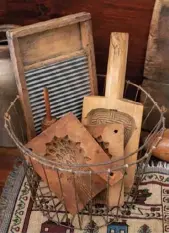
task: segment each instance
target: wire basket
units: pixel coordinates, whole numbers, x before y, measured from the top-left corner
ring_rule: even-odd
[[[73,164],[68,166],[67,164],[60,164],[49,160],[34,153],[24,146],[25,142],[24,131],[23,125],[19,125],[17,126],[13,125],[13,121],[14,117],[19,117],[16,106],[19,101],[18,95],[15,100],[10,105],[5,115],[5,127],[17,146],[21,151],[26,159],[23,160],[23,165],[25,169],[28,183],[30,188],[32,198],[34,202],[34,206],[41,211],[46,218],[71,230],[67,231],[71,233],[73,228],[80,229],[86,229],[86,224],[88,224],[88,232],[97,232],[94,222],[97,221],[97,229],[106,225],[119,221],[127,215],[135,201],[137,199],[138,189],[144,175],[144,172],[149,162],[153,149],[155,148],[162,138],[163,133],[165,129],[165,119],[163,115],[163,111],[148,93],[141,87],[128,81],[127,80],[125,88],[125,97],[129,93],[135,93],[132,99],[136,102],[141,97],[144,108],[142,128],[143,132],[146,129],[150,116],[155,113],[156,115],[156,122],[151,126],[144,142],[140,142],[140,146],[138,150],[125,156],[117,158],[105,164],[92,164],[92,166],[102,167],[98,173],[105,173],[107,176],[107,190],[106,199],[104,204],[97,204],[94,198],[89,198],[89,202],[83,209],[79,211],[78,204],[78,199],[76,195],[76,202],[77,214],[71,215],[67,210],[65,203],[62,186],[62,182],[60,178],[60,173],[69,173],[73,179],[72,182],[72,187],[76,190],[77,189],[76,182],[76,175],[83,176],[83,175],[88,176],[90,185],[89,195],[92,197],[92,180],[93,172],[84,169],[82,169],[89,165],[83,164]],[[117,206],[110,208],[108,203],[109,193],[109,181],[111,174],[116,171],[122,171],[123,176],[121,180],[121,187],[118,199]],[[127,174],[127,169],[131,166],[136,166],[137,168],[135,174],[135,180],[134,184],[129,192],[125,194],[125,201],[123,206],[120,206],[120,202],[125,175]],[[62,196],[59,200],[51,190],[49,183],[48,176],[46,172],[46,168],[56,172],[59,182],[59,186]],[[136,153],[138,153],[138,160],[134,163],[117,166],[112,169],[103,169],[103,165],[112,165],[131,156]],[[43,171],[46,182],[43,182],[35,170],[33,161],[38,161]],[[153,138],[156,134],[156,140],[152,147],[146,147]],[[20,127],[20,134],[19,136],[15,134],[16,128]],[[17,139],[21,137],[22,135],[22,139]]]

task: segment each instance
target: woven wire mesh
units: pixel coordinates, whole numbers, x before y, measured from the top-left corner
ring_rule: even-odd
[[[87,222],[89,232],[95,232],[99,228],[109,224],[120,221],[121,218],[127,216],[137,198],[139,186],[143,178],[145,170],[151,157],[152,151],[158,144],[162,138],[163,133],[165,129],[165,123],[164,112],[147,92],[142,87],[127,81],[125,88],[125,97],[130,93],[135,93],[131,100],[137,101],[141,98],[144,108],[142,128],[143,133],[146,130],[151,114],[156,114],[156,120],[149,130],[143,142],[140,142],[140,146],[138,150],[131,153],[125,156],[113,159],[107,163],[93,164],[90,167],[100,166],[99,172],[89,171],[84,168],[89,166],[86,164],[74,164],[70,165],[47,160],[46,158],[40,156],[24,146],[25,142],[24,136],[20,141],[15,133],[16,128],[20,127],[21,135],[24,135],[24,131],[23,125],[14,126],[13,123],[14,112],[17,114],[16,104],[19,100],[18,95],[9,107],[5,115],[5,127],[9,134],[23,154],[25,159],[23,163],[25,170],[35,208],[42,211],[44,216],[60,225],[65,226],[65,221],[67,229],[85,229]],[[69,173],[73,177],[72,186],[75,191],[75,195],[77,214],[71,215],[67,210],[62,186],[61,173]],[[96,203],[92,196],[92,177],[96,174],[100,174],[102,173],[107,175],[107,191],[105,203],[101,204]],[[77,193],[76,176],[88,176],[89,182],[89,194],[90,196],[88,204],[81,210],[79,210]],[[118,199],[116,206],[112,207],[109,206],[109,191],[110,187],[109,183],[112,173],[117,171],[121,171],[123,175],[120,181],[121,186]],[[120,202],[124,183],[124,179],[127,173],[127,168],[136,165],[137,167],[135,174],[135,181],[130,191],[125,193],[125,201],[123,206],[120,206]],[[58,184],[60,189],[61,197],[58,199],[51,189],[46,168],[54,172],[59,182]],[[137,161],[131,163],[118,166],[114,166],[112,165],[131,156],[137,152],[138,156]],[[36,172],[34,160],[40,164],[45,182],[43,182],[40,176]],[[154,139],[156,135],[156,140],[151,147],[146,146]],[[107,165],[111,165],[112,169],[103,169],[103,165]],[[94,221],[97,221],[97,227],[95,226]]]

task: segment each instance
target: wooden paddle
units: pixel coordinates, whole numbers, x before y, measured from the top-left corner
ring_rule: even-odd
[[[83,106],[82,121],[84,125],[90,124],[89,118],[91,111],[98,111],[95,117],[95,122],[99,124],[105,122],[103,123],[107,123],[103,116],[100,119],[98,108],[100,109],[100,112],[105,109],[112,111],[113,108],[116,111],[121,113],[121,117],[123,118],[123,113],[126,123],[124,123],[124,128],[126,128],[126,124],[129,124],[128,119],[134,119],[134,123],[132,127],[132,133],[125,147],[125,156],[129,155],[138,149],[141,128],[143,109],[143,105],[123,98],[123,94],[125,81],[125,75],[127,58],[128,44],[128,37],[129,37],[127,33],[115,33],[117,32],[111,34],[108,64],[107,70],[106,85],[105,97],[97,96],[84,97]],[[133,185],[136,166],[133,165],[128,167],[127,172],[125,179],[125,190],[128,191]],[[137,159],[137,153],[135,153],[124,161],[128,164],[135,163]],[[115,119],[115,122],[118,122],[118,119]]]

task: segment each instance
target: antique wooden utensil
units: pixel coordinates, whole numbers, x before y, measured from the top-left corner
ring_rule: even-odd
[[[114,158],[122,157],[124,154],[124,126],[121,124],[113,123],[115,124],[109,124],[95,125],[97,126],[90,125],[86,127],[87,129],[90,133],[96,140],[101,146],[105,152],[109,155],[110,159]],[[109,207],[118,206],[120,206],[124,204],[124,184],[123,180],[120,180],[119,182],[105,190],[97,195],[95,199],[95,203],[107,204],[107,201],[109,206]],[[120,166],[124,164],[124,160],[119,160],[121,161],[115,162],[116,166]],[[108,196],[108,201],[107,199]]]
[[[159,140],[159,132],[158,132],[155,134],[153,136],[146,145],[147,149],[149,149],[153,147],[154,146],[156,147],[152,150],[152,155],[153,155],[158,158],[163,160],[169,162],[169,129],[165,129],[164,134],[163,132],[162,138],[158,144],[157,144],[157,143]],[[155,146],[156,144],[158,145],[156,146]]]
[[[7,34],[11,57],[13,65],[19,93],[23,106],[27,127],[28,139],[32,138],[41,132],[41,124],[45,114],[45,107],[43,103],[43,98],[41,94],[45,86],[47,86],[50,93],[51,114],[58,119],[68,112],[72,112],[79,118],[81,118],[83,97],[89,95],[97,94],[97,86],[94,51],[93,42],[91,22],[91,15],[88,13],[82,12],[80,13],[71,15],[18,28],[19,29],[9,30]]]
[[[125,74],[127,57],[128,43],[128,33],[111,33],[110,43],[109,56],[107,72],[106,81],[106,86],[105,97],[98,96],[84,97],[83,108],[82,121],[84,125],[88,125],[92,120],[92,116],[95,111],[95,116],[94,123],[97,124],[112,122],[118,122],[116,114],[117,112],[123,119],[124,128],[130,128],[131,132],[127,142],[125,138],[125,140],[127,143],[125,147],[125,156],[129,155],[130,153],[134,154],[125,159],[125,163],[129,164],[131,163],[135,163],[137,158],[137,153],[132,153],[138,149],[141,128],[143,109],[143,105],[123,98],[123,94],[125,81]],[[125,180],[125,187],[126,191],[130,190],[133,184],[136,165],[128,166],[127,173]],[[107,122],[107,115],[111,115],[113,120],[109,121],[110,117],[109,117]],[[101,113],[106,110],[108,114],[104,115]],[[130,124],[127,122],[131,121]],[[125,125],[131,126],[129,127]],[[129,119],[135,119],[133,120]]]
[[[44,88],[43,92],[45,104],[46,113],[45,117],[42,122],[42,131],[44,131],[46,129],[56,121],[56,118],[52,117],[51,112],[50,105],[49,96],[48,89],[46,88]]]
[[[106,163],[110,161],[109,157],[85,128],[72,113],[67,114],[29,142],[26,146],[32,150],[35,153],[46,159],[46,165],[48,161],[55,161],[57,165],[53,165],[53,169],[44,166],[36,160],[30,161],[33,165],[36,172],[41,176],[43,180],[47,182],[52,191],[56,193],[57,197],[61,200],[64,196],[64,201],[67,209],[70,213],[74,214],[81,210],[94,196],[106,188],[108,177],[107,169],[113,168],[111,164],[108,165],[92,166],[93,164]],[[114,171],[109,180],[110,186],[117,183],[122,177],[122,172],[118,171]],[[63,169],[58,176],[57,168]],[[83,167],[77,166],[81,164],[86,164],[89,166]],[[59,183],[59,179],[62,185],[62,194]],[[105,171],[105,173],[100,173],[100,171]],[[87,174],[83,174],[83,172],[87,172]],[[72,166],[76,165],[76,167]]]

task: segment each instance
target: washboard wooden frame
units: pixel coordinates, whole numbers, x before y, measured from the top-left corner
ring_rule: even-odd
[[[76,67],[79,59],[82,60],[85,67],[87,64],[88,80],[90,88],[88,95],[93,95],[97,94],[97,82],[95,65],[95,61],[93,41],[91,21],[91,15],[88,13],[83,12],[79,13],[30,25],[7,31],[7,36],[9,45],[11,58],[14,70],[19,94],[23,107],[27,128],[27,135],[29,140],[37,134],[35,127],[35,122],[33,114],[33,108],[30,102],[30,92],[27,86],[26,77],[31,75],[31,71],[38,73],[39,69],[43,69],[45,67],[52,66],[52,64],[62,64],[63,62],[66,68],[66,62],[74,62],[73,58],[77,58],[77,62]],[[37,78],[36,82],[40,83],[42,79]],[[38,104],[37,108],[42,106]],[[57,96],[57,91],[54,92]]]

